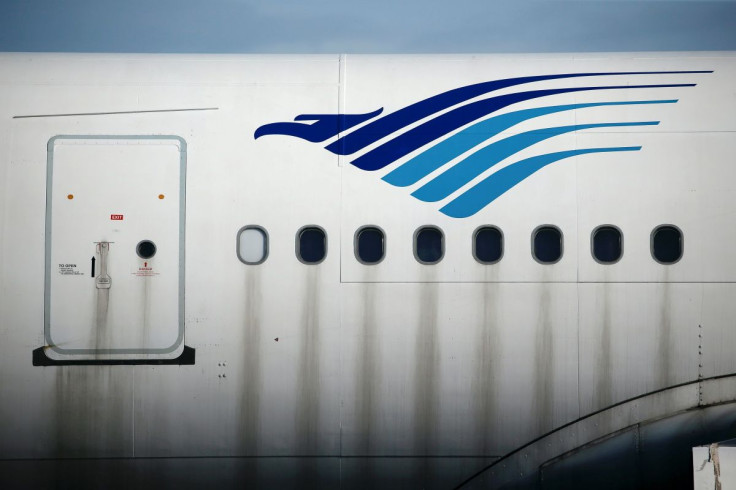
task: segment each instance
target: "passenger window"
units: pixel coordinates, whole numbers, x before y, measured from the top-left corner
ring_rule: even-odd
[[[326,256],[327,246],[327,240],[325,232],[321,228],[314,226],[309,226],[301,229],[297,235],[297,258],[305,264],[316,264],[322,262]]]
[[[356,233],[355,238],[355,251],[356,257],[361,263],[368,264],[376,264],[383,260],[385,253],[385,237],[384,233],[380,228],[373,226],[368,226],[359,229]]]
[[[532,249],[533,257],[539,262],[543,264],[551,264],[555,263],[561,259],[563,247],[562,234],[558,228],[550,225],[539,226],[533,233],[532,240]]]
[[[673,264],[681,259],[683,252],[683,236],[681,231],[676,227],[672,225],[664,225],[658,227],[653,230],[651,238],[651,252],[654,259],[661,264]]]
[[[433,264],[437,263],[443,258],[444,252],[444,237],[442,231],[435,227],[422,227],[415,232],[414,243],[414,251],[416,259],[423,264]]]
[[[478,262],[485,264],[492,264],[497,262],[502,258],[503,252],[503,235],[499,228],[487,226],[478,228],[474,233],[473,246],[473,255]]]
[[[595,229],[592,234],[592,253],[596,261],[603,264],[613,264],[621,259],[623,248],[623,240],[621,231],[617,228],[606,224]]]
[[[250,225],[242,228],[238,231],[237,238],[237,255],[240,261],[246,264],[255,265],[262,263],[266,260],[268,253],[268,236],[265,230],[259,226]]]

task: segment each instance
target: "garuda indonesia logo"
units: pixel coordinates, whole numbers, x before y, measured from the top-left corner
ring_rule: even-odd
[[[437,202],[453,197],[439,209],[443,214],[459,218],[472,216],[507,191],[546,166],[573,156],[596,153],[638,151],[642,146],[622,146],[572,149],[535,155],[503,165],[517,153],[537,143],[563,134],[585,129],[658,125],[660,121],[609,122],[538,128],[485,143],[500,133],[522,122],[550,114],[593,107],[668,104],[676,103],[678,99],[665,99],[616,101],[604,96],[605,101],[562,105],[549,105],[493,114],[523,101],[540,100],[558,94],[593,91],[620,98],[623,90],[693,87],[694,83],[679,83],[648,85],[611,85],[540,89],[492,95],[494,91],[526,84],[551,80],[606,76],[675,75],[709,73],[713,71],[661,71],[657,72],[625,72],[554,74],[496,80],[460,87],[417,102],[382,117],[383,108],[364,114],[305,114],[296,116],[293,122],[280,122],[263,125],[255,131],[255,139],[267,135],[287,135],[318,143],[337,137],[324,148],[337,155],[356,155],[351,164],[365,171],[377,171],[412,154],[409,159],[398,164],[381,178],[386,182],[399,188],[420,184],[411,195],[424,202]],[[488,172],[488,176],[458,193],[465,185]],[[362,151],[375,143],[379,143],[366,151]]]

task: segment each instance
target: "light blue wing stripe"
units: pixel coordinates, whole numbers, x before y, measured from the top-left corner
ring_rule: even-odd
[[[566,126],[551,128],[539,129],[511,136],[483,148],[451,167],[412,193],[417,199],[427,202],[439,201],[445,198],[493,166],[510,156],[541,141],[562,134],[579,130],[604,127],[641,126],[657,125],[658,121],[649,121],[647,122],[610,123],[602,123]]]
[[[640,151],[641,146],[631,147],[592,148],[564,151],[535,156],[520,161],[503,168],[488,177],[440,209],[443,214],[456,218],[465,218],[475,214],[511,188],[544,167],[557,161],[574,156],[590,153],[630,151]]]
[[[521,110],[504,114],[479,122],[444,140],[401,165],[383,177],[383,180],[393,185],[402,187],[412,185],[424,177],[458,156],[499,133],[521,122],[537,117],[554,113],[590,107],[676,103],[677,99],[671,100],[632,101],[588,103],[553,106]]]

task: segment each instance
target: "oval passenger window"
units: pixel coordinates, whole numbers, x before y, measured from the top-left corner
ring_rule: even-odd
[[[652,254],[656,261],[663,264],[671,264],[679,261],[683,253],[683,241],[682,232],[674,226],[668,225],[656,227],[652,234],[651,247]]]
[[[325,233],[320,227],[305,227],[298,233],[297,242],[297,256],[299,260],[307,264],[316,264],[325,259],[327,246]]]
[[[266,231],[262,228],[258,226],[246,226],[239,230],[237,238],[237,249],[238,257],[243,263],[251,265],[256,265],[265,261],[268,253],[268,237]]]
[[[599,262],[605,264],[611,264],[616,262],[622,257],[622,235],[619,229],[612,226],[601,226],[594,230],[592,240],[593,257]]]
[[[562,255],[562,235],[559,229],[553,226],[542,226],[535,231],[533,237],[533,257],[539,262],[545,264],[551,264],[559,261]]]
[[[439,262],[442,258],[444,254],[444,239],[442,231],[434,227],[422,227],[415,234],[414,252],[418,261],[425,264],[433,264]]]
[[[385,237],[383,231],[376,227],[364,227],[359,230],[356,235],[356,241],[355,246],[356,256],[361,263],[368,264],[377,264],[384,258],[385,252]]]
[[[495,227],[482,227],[476,230],[474,237],[473,252],[475,257],[478,262],[485,264],[492,264],[498,262],[501,258],[503,254],[503,236],[500,230]]]

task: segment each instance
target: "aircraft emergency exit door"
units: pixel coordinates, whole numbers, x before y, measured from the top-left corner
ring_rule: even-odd
[[[45,293],[45,354],[50,360],[103,361],[165,360],[180,356],[184,348],[184,264],[186,145],[183,139],[175,136],[57,136],[48,141],[46,222]]]

